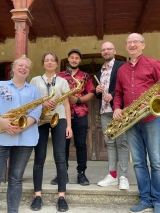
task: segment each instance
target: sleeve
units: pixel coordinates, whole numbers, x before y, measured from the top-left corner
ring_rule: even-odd
[[[68,80],[66,80],[62,78],[63,82],[62,80],[62,92],[63,94],[71,90],[70,89],[68,82],[66,81]]]
[[[42,104],[38,105],[35,109],[31,110],[29,114],[28,113],[28,117],[32,117],[35,118],[36,122],[37,120],[37,124],[41,114],[42,105],[40,105]],[[34,96],[34,100],[36,100],[40,98],[41,97],[40,92],[38,88],[34,86],[33,89]]]
[[[95,95],[95,87],[93,83],[93,81],[90,75],[86,74],[86,80],[85,85],[85,89],[87,93],[94,93]]]
[[[155,63],[153,63],[154,67],[154,73],[153,71],[155,80],[156,83],[159,79],[160,81],[160,61],[155,60]]]
[[[118,72],[117,77],[116,83],[115,92],[113,103],[113,108],[114,110],[120,108],[122,108],[123,104],[123,89],[121,83],[120,76],[120,72]]]

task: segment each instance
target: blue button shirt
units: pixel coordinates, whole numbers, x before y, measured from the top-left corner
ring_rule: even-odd
[[[40,92],[37,87],[26,82],[25,82],[23,87],[20,89],[14,84],[12,80],[8,80],[10,81],[0,81],[0,115],[2,115],[8,111],[16,108],[40,98]],[[9,134],[5,132],[1,133],[0,134],[0,145],[5,146],[35,146],[38,142],[39,136],[38,127],[37,123],[34,123],[34,124],[27,129],[18,134],[14,135]],[[28,117],[30,116],[36,119],[38,123],[39,118],[41,114],[41,110],[42,106],[41,105],[36,108],[32,110],[30,110],[28,115],[26,116]]]

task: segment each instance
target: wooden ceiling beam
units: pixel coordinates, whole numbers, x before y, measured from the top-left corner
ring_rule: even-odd
[[[8,9],[10,10],[14,9],[13,1],[9,0],[6,0],[7,6],[8,4]]]
[[[145,28],[147,24],[148,20],[150,16],[151,11],[154,4],[154,1],[156,0],[143,0],[141,9],[140,16],[139,18],[137,27],[136,32],[142,34],[145,30]]]
[[[95,0],[95,4],[96,20],[96,34],[99,40],[102,40],[103,39],[104,31],[104,0]]]
[[[61,38],[61,40],[66,41],[67,37],[67,35],[66,30],[60,17],[56,3],[56,1],[54,0],[49,0],[47,4],[48,10],[51,20],[54,24],[58,33]]]

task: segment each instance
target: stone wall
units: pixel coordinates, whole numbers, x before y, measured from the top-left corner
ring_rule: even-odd
[[[101,49],[101,44],[105,41],[109,41],[113,42],[116,48],[118,56],[119,55],[120,55],[128,57],[128,55],[125,49],[125,42],[128,35],[127,34],[123,34],[121,35],[105,35],[103,40],[97,40],[97,36],[83,37],[69,37],[66,42],[61,42],[60,38],[56,37],[48,38],[37,38],[37,39],[36,43],[33,43],[29,42],[28,45],[28,56],[33,62],[33,67],[30,75],[28,79],[29,82],[32,77],[33,77],[37,75],[42,75],[44,70],[41,64],[41,57],[45,51],[52,51],[56,53],[59,59],[59,63],[62,59],[67,57],[67,55],[68,51],[73,48],[79,48],[83,55],[84,54],[96,53],[100,53]],[[160,60],[160,33],[156,32],[154,33],[146,33],[142,35],[145,37],[146,43],[146,47],[143,51],[144,55],[155,58]],[[13,61],[14,59],[14,39],[8,39],[10,38],[6,39],[5,44],[0,43],[0,62],[5,61]],[[59,71],[59,68],[56,70]]]

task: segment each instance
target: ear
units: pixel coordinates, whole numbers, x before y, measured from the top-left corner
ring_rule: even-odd
[[[142,49],[144,49],[146,45],[145,46],[145,42],[144,44],[143,42]]]

